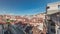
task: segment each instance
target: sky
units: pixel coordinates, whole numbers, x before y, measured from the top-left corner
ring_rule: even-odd
[[[56,2],[60,1],[60,0],[0,0],[0,14],[5,14],[18,15],[31,15],[41,13],[46,11],[46,8],[45,10],[47,3]]]

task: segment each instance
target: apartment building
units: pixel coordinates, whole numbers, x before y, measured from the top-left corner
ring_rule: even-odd
[[[59,30],[60,26],[59,23],[60,25],[60,2],[54,2],[52,3],[48,3],[47,5],[46,12],[48,17],[46,18],[47,20],[48,32],[48,34],[60,34],[59,31],[60,33],[60,28]]]
[[[45,20],[45,14],[36,14],[36,15],[31,15],[29,16],[27,15],[27,16],[23,16],[21,17],[21,16],[14,16],[14,15],[2,15],[0,17],[1,20],[3,18],[3,20],[5,20],[6,23],[6,19],[10,19],[10,20],[13,20],[14,22],[11,22],[13,25],[14,23],[18,23],[20,21],[22,22],[22,24],[26,24],[26,23],[29,24],[35,27],[32,29],[33,30],[33,34],[36,33],[37,34],[37,33],[39,34],[41,34],[41,31],[43,34],[46,34],[46,30],[44,26],[45,26],[44,23],[46,22],[44,20]],[[37,33],[35,32],[35,30],[38,31]],[[38,33],[39,32],[39,33]]]
[[[37,14],[31,19],[32,20],[32,22],[35,27],[33,27],[33,34],[46,34],[46,29],[45,28],[46,27],[45,25],[47,24],[44,25],[45,22],[44,20],[45,20],[45,14]],[[45,26],[45,27],[44,26]]]

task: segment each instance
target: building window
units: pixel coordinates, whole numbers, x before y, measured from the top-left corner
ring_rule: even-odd
[[[55,22],[54,24],[52,21],[51,26],[55,26]]]
[[[48,20],[51,24],[49,25],[54,26],[55,26],[55,22],[51,21],[53,20]]]
[[[56,33],[55,29],[51,29],[51,32]]]
[[[60,8],[60,5],[58,5],[58,8]]]
[[[49,6],[45,9],[49,9],[50,7]]]

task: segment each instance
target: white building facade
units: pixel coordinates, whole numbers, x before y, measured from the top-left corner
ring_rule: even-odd
[[[51,19],[47,20],[48,24],[48,33],[51,34],[60,34],[59,31],[60,33],[60,28],[59,30],[60,26],[59,23],[60,25],[60,2],[55,2],[53,3],[48,3],[47,6],[47,10],[46,8],[47,14],[50,18]]]

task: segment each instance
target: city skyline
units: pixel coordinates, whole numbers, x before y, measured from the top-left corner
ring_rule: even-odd
[[[50,1],[44,0],[0,0],[0,14],[5,14],[18,15],[31,15],[41,13],[46,11],[45,7],[46,9],[46,5],[47,3],[56,2],[60,1],[60,0],[48,0]]]

